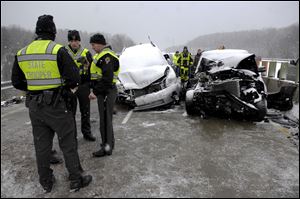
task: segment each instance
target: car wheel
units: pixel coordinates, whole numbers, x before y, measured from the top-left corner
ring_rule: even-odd
[[[188,90],[186,93],[185,105],[186,111],[188,115],[195,115],[196,113],[196,112],[193,101],[194,91],[195,90]]]
[[[253,118],[255,122],[256,121],[259,122],[263,120],[267,113],[267,101],[266,99],[262,99],[261,101],[255,104],[255,106],[258,110],[257,115],[256,114]]]

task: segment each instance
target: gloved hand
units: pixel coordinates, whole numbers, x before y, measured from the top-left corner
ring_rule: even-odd
[[[89,95],[89,99],[92,100],[96,99],[97,97],[92,91]]]
[[[77,61],[77,62],[82,64],[84,68],[84,70],[88,70],[89,63],[86,57],[82,56],[78,58]]]
[[[88,61],[86,57],[82,56],[80,57],[76,60],[76,61],[82,64],[83,65],[87,63],[88,63]]]

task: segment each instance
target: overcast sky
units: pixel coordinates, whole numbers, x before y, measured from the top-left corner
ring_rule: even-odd
[[[203,2],[177,2],[109,2],[80,2],[74,1],[62,2],[49,2],[45,1],[37,2],[21,2],[1,1],[1,26],[13,25],[17,25],[27,29],[34,30],[38,16],[45,14],[50,14],[54,16],[54,21],[58,29],[76,29],[91,32],[104,32],[113,34],[120,33],[126,34],[130,37],[137,43],[148,42],[148,35],[150,35],[151,39],[162,48],[183,44],[193,39],[198,36],[210,33],[257,29],[272,27],[284,27],[295,23],[299,23],[299,1],[265,2]]]

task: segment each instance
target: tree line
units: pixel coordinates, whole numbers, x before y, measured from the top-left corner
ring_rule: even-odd
[[[16,26],[1,26],[1,81],[9,81],[11,76],[11,71],[14,60],[15,55],[18,50],[31,43],[30,42],[36,38],[34,31],[26,30],[20,27]],[[102,33],[106,39],[108,44],[110,44],[113,50],[118,53],[121,53],[124,48],[129,47],[135,45],[135,42],[131,38],[124,34],[116,34]],[[89,42],[90,38],[94,33],[89,33],[86,31],[80,31],[81,42],[82,46],[88,48],[93,55],[94,53]],[[68,43],[67,39],[68,29],[58,29],[55,41],[60,44],[65,45]]]
[[[166,50],[169,52],[173,52],[177,50],[182,51],[183,46],[188,46],[191,52],[195,54],[200,47],[203,50],[212,50],[217,48],[222,45],[229,49],[243,49],[262,57],[267,58],[272,58],[295,59],[299,57],[299,24],[293,24],[289,26],[282,28],[269,28],[258,30],[253,30],[232,32],[218,33],[211,34],[200,36],[188,42],[184,45],[176,46],[171,47]]]

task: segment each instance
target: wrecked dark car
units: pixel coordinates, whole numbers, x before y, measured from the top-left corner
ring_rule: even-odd
[[[195,78],[198,80],[186,94],[186,108],[187,114],[192,115],[199,114],[204,116],[207,115],[216,115],[220,116],[241,118],[253,121],[262,121],[267,113],[266,87],[258,69],[255,59],[255,55],[251,54],[244,50],[239,50],[226,49],[222,50],[215,50],[203,52],[195,72]]]

